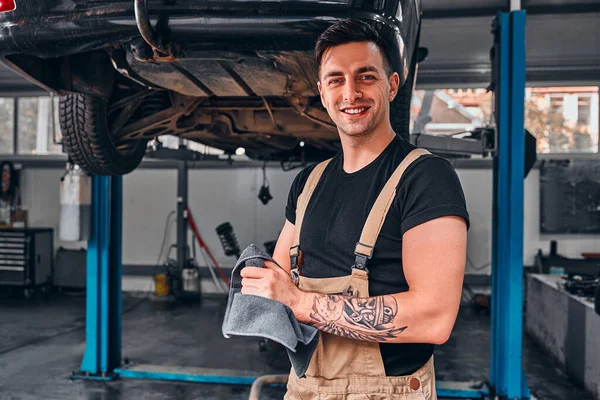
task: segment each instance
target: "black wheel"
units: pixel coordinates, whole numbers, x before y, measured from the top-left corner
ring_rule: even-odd
[[[82,94],[70,94],[65,96],[61,96],[59,110],[60,124],[66,151],[74,162],[89,173],[97,175],[124,175],[134,170],[141,162],[146,150],[147,141],[143,140],[115,143],[110,132],[107,116],[107,101],[102,99]]]

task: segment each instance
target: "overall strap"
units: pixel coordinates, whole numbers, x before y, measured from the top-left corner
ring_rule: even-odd
[[[396,195],[396,189],[401,178],[407,168],[422,155],[430,154],[427,150],[418,148],[410,152],[399,165],[387,182],[376,200],[369,214],[362,231],[360,239],[355,248],[356,261],[353,268],[366,270],[367,260],[372,257],[374,247],[390,207]]]
[[[292,275],[297,274],[298,266],[298,259],[300,255],[300,246],[299,246],[302,224],[308,204],[317,185],[325,169],[331,160],[331,158],[320,163],[313,169],[306,182],[304,188],[297,201],[294,238],[292,246],[290,249],[290,255]]]

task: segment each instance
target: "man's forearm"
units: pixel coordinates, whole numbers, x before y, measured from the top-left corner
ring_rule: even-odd
[[[322,331],[340,336],[364,341],[396,343],[427,343],[440,344],[446,341],[453,324],[452,316],[427,300],[408,292],[388,295],[361,298],[344,295],[329,295],[307,292],[303,292],[302,298],[294,309],[299,321],[314,326]]]
[[[408,327],[399,323],[398,315],[399,309],[398,304],[394,296],[390,295],[361,298],[344,295],[326,295],[314,293],[306,293],[307,297],[304,303],[304,310],[301,315],[300,320],[316,327],[321,331],[353,339],[376,342],[384,342],[388,341],[397,342],[399,337]]]

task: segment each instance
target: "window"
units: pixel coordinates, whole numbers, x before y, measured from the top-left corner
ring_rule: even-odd
[[[58,154],[62,153],[61,136],[58,115],[58,98],[54,96],[54,105],[52,102],[52,98],[48,96],[42,97],[24,97],[18,99],[18,147],[17,152],[20,154],[36,154],[40,155],[49,154]]]
[[[214,148],[192,141],[188,139],[183,139],[183,144],[189,149],[200,153],[206,155],[219,155],[224,154],[224,151]],[[179,139],[177,136],[169,135],[164,135],[157,138],[164,148],[175,149],[179,148]]]
[[[527,129],[536,136],[538,153],[598,153],[598,116],[600,112],[598,108],[598,87],[550,87],[548,88],[528,88],[526,92],[526,107],[525,124]]]
[[[577,121],[577,125],[582,127],[582,129],[588,129],[592,121],[591,118],[591,111],[592,107],[593,95],[588,94],[578,95]]]
[[[14,150],[14,98],[0,98],[0,154],[12,154]]]
[[[416,90],[413,96],[411,108],[411,133],[420,133],[432,135],[454,136],[476,128],[485,126],[491,115],[492,105],[492,94],[484,89],[449,89],[427,90]]]
[[[599,138],[599,86],[590,87],[561,87],[527,88],[525,103],[525,126],[537,139],[537,153],[597,153]],[[493,116],[493,95],[482,88],[474,89],[456,89],[416,90],[412,98],[411,111],[411,133],[421,133],[435,135],[457,136],[462,132],[468,131],[487,125],[494,125]]]

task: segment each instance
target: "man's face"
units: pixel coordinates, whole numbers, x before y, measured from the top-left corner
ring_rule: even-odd
[[[384,122],[389,123],[389,104],[397,93],[399,81],[398,74],[394,73],[388,79],[383,66],[383,58],[377,46],[371,42],[354,42],[329,48],[323,55],[319,76],[319,88],[322,102],[328,113],[338,128],[340,134],[355,137],[368,135]]]

